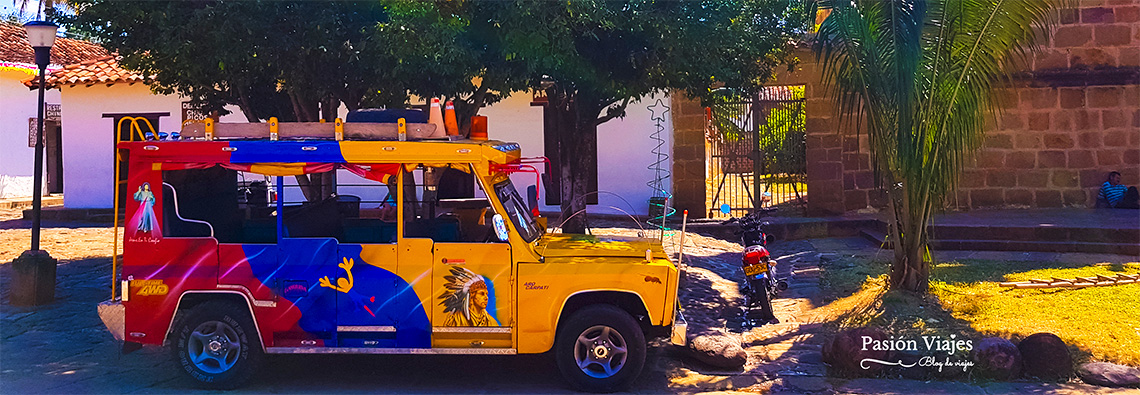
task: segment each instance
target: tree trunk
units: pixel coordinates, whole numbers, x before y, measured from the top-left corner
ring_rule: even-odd
[[[911,204],[907,188],[913,187],[904,182],[901,188],[893,188],[888,190],[888,196],[891,207],[891,235],[893,239],[895,259],[891,266],[890,281],[890,288],[920,293],[924,293],[928,291],[930,263],[925,253],[927,249],[927,232],[926,219],[921,215],[916,218],[912,216]]]
[[[555,123],[558,127],[559,151],[559,161],[556,175],[561,178],[561,204],[562,232],[567,233],[585,233],[588,224],[586,211],[587,195],[590,191],[590,181],[597,170],[593,160],[597,153],[597,119],[600,109],[591,99],[582,97],[576,92],[569,92],[552,89],[548,95],[553,109],[549,114],[555,116]]]

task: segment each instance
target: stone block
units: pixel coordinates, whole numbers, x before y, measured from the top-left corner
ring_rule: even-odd
[[[1033,204],[1033,191],[1026,189],[1011,189],[1005,191],[1005,200],[1007,204],[1017,205],[1032,206]]]
[[[1117,60],[1113,53],[1100,48],[1088,48],[1086,49],[1075,49],[1071,50],[1071,55],[1069,61],[1071,67],[1075,69],[1082,69],[1102,67],[1108,66],[1113,67],[1117,65]]]
[[[1073,138],[1070,134],[1062,133],[1048,133],[1043,136],[1044,147],[1052,149],[1066,149],[1074,147],[1075,144]]]
[[[992,148],[999,148],[1010,149],[1014,148],[1012,135],[1007,134],[988,134],[985,138],[983,147]]]
[[[986,174],[986,185],[990,187],[997,187],[1006,188],[1016,186],[1016,176],[1013,172],[1005,171],[993,171]]]
[[[855,183],[855,174],[852,172],[848,172],[844,174],[843,186],[844,190],[852,190],[856,188]]]
[[[822,136],[821,143],[822,146],[819,148],[829,148],[827,149],[836,148],[841,148],[841,135],[837,133],[830,133]]]
[[[1062,197],[1060,191],[1050,190],[1036,190],[1034,193],[1036,206],[1041,208],[1062,207]]]
[[[1044,170],[1033,170],[1027,171],[1017,172],[1017,186],[1028,188],[1042,188],[1048,186],[1049,172]]]
[[[859,189],[871,189],[875,188],[874,179],[874,173],[870,171],[860,171],[855,174],[855,187]]]
[[[842,179],[842,168],[841,163],[816,161],[809,161],[807,165],[808,179],[820,181],[837,181]]]
[[[1067,167],[1071,169],[1083,169],[1092,167],[1096,165],[1094,153],[1096,151],[1086,150],[1072,150],[1067,153],[1068,158]]]
[[[1080,14],[1079,9],[1073,9],[1069,8],[1060,10],[1060,22],[1065,25],[1074,24],[1080,22]]]
[[[1122,67],[1133,67],[1140,66],[1140,48],[1131,48],[1125,47],[1119,49],[1118,58],[1118,65]]]
[[[1102,145],[1102,133],[1098,132],[1082,132],[1078,136],[1079,147],[1084,148],[1100,148]]]
[[[1087,195],[1084,189],[1069,189],[1062,192],[1063,201],[1065,206],[1082,206],[1086,205],[1087,199]]]
[[[1050,151],[1039,151],[1037,160],[1039,168],[1066,168],[1066,151],[1052,150]]]
[[[1079,172],[1071,170],[1056,170],[1052,172],[1051,179],[1051,186],[1054,188],[1075,188],[1079,186]]]
[[[805,121],[805,130],[812,132],[836,132],[837,129],[832,117],[814,116],[812,117],[807,117]]]
[[[12,306],[37,306],[49,304],[54,301],[56,284],[56,272],[58,261],[50,256],[49,252],[42,250],[26,250],[12,262],[9,299]]]
[[[959,178],[959,188],[977,188],[986,186],[986,172],[978,170],[964,170]]]
[[[1074,115],[1072,111],[1063,111],[1054,112],[1052,122],[1051,129],[1052,131],[1067,132],[1073,131],[1073,119]]]
[[[1050,50],[1043,50],[1034,56],[1033,65],[1033,69],[1038,70],[1061,69],[1068,68],[1069,64],[1067,54],[1063,51],[1048,49]]]
[[[1136,6],[1126,6],[1122,7],[1116,7],[1114,10],[1114,17],[1116,22],[1125,23],[1132,23],[1140,21],[1140,7]]]
[[[858,153],[848,153],[842,153],[843,161],[842,159],[844,169],[848,171],[859,170],[861,169],[860,156]]]
[[[1112,25],[1102,25],[1096,26],[1094,31],[1095,43],[1098,46],[1121,46],[1130,45],[1132,40],[1131,35],[1131,26],[1124,24],[1116,24]]]
[[[1021,106],[1036,109],[1048,109],[1057,107],[1057,89],[1053,88],[1038,88],[1034,89],[1028,89],[1020,91],[1021,102]]]
[[[1036,149],[1043,148],[1044,146],[1042,137],[1040,133],[1019,133],[1014,135],[1014,147],[1017,149]]]
[[[1054,46],[1059,48],[1083,46],[1092,41],[1093,31],[1092,26],[1063,26],[1057,29],[1053,35],[1054,39]]]
[[[1060,108],[1071,109],[1084,107],[1085,103],[1085,88],[1061,88],[1059,92]]]
[[[833,162],[837,162],[842,163],[842,148],[828,148],[826,152],[825,160]]]
[[[1049,130],[1051,126],[1050,119],[1051,114],[1047,112],[1032,112],[1028,114],[1028,129],[1032,131],[1042,131]]]
[[[1100,119],[1099,114],[1093,111],[1085,110],[1080,110],[1072,113],[1073,117],[1073,130],[1083,131],[1084,130],[1098,130],[1100,125],[1099,121]]]
[[[990,188],[984,189],[976,189],[970,191],[970,196],[972,207],[992,207],[1004,205],[1005,203],[1002,189]]]
[[[868,195],[866,190],[849,190],[844,192],[845,204],[846,210],[850,211],[862,209],[868,207],[869,203]]]
[[[1129,124],[1129,120],[1126,115],[1125,111],[1117,109],[1111,109],[1109,110],[1105,110],[1101,112],[1101,118],[1102,128],[1105,129],[1120,128],[1125,127]]]
[[[845,136],[842,140],[842,147],[844,152],[854,153],[859,151],[859,136]]]
[[[1093,108],[1107,108],[1116,107],[1120,105],[1121,98],[1123,89],[1115,87],[1092,87],[1087,93],[1087,97],[1088,107]]]
[[[1024,114],[1016,111],[1007,111],[1001,115],[1000,128],[1002,130],[1021,130],[1025,128]]]
[[[1113,8],[1103,7],[1093,7],[1089,8],[1084,8],[1080,10],[1080,20],[1082,24],[1101,23],[1111,23],[1115,21]]]
[[[1140,164],[1140,149],[1128,149],[1123,152],[1123,163],[1127,164],[1134,165]]]
[[[1031,151],[1016,151],[1006,154],[1006,168],[1021,169],[1032,169],[1036,167],[1036,153]]]
[[[1079,171],[1080,185],[1083,188],[1099,188],[1106,180],[1107,172],[1099,169],[1088,169]]]
[[[1117,150],[1103,149],[1096,152],[1097,162],[1098,166],[1115,166],[1121,164],[1123,160],[1122,150]]]
[[[1005,168],[1005,153],[1004,151],[988,149],[982,149],[978,155],[978,168],[990,169]]]

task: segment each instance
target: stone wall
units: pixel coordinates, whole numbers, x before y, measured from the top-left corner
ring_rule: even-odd
[[[1000,116],[988,122],[983,147],[968,159],[955,194],[947,197],[947,206],[955,210],[997,207],[1086,207],[1094,205],[1097,191],[1109,171],[1121,171],[1125,185],[1140,185],[1140,4],[1137,0],[1089,0],[1080,2],[1081,8],[1061,11],[1060,25],[1009,87],[996,91],[1006,102]],[[799,57],[803,62],[793,72],[778,74],[772,85],[804,85],[807,105],[808,210],[810,215],[827,215],[885,206],[884,194],[876,189],[870,165],[867,136],[858,134],[852,125],[839,124],[832,99],[819,87],[820,74],[813,55],[803,49]],[[703,185],[677,183],[676,195],[691,194]],[[690,141],[678,134],[675,152]],[[675,161],[674,174],[679,174],[680,167]],[[698,108],[691,115],[702,116]]]
[[[674,136],[672,153],[673,205],[678,211],[688,210],[691,218],[705,218],[707,211],[705,194],[707,187],[706,168],[705,111],[696,100],[689,98],[681,91],[670,95],[672,102],[670,106]]]

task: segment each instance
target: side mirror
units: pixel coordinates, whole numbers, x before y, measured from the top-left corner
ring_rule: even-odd
[[[768,244],[774,242],[775,240],[774,236],[770,234],[766,234],[765,239],[765,244]]]
[[[508,241],[509,237],[509,232],[504,219],[501,214],[495,214],[492,218],[492,222],[493,228],[497,237],[501,241]]]
[[[526,193],[528,206],[533,215],[537,216],[539,212],[538,189],[536,185],[532,185],[527,187]]]

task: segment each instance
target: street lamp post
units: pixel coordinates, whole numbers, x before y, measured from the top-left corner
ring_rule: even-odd
[[[43,138],[45,103],[45,79],[46,69],[50,62],[50,53],[55,40],[58,26],[50,22],[40,21],[35,21],[25,24],[28,40],[35,53],[35,62],[38,68],[39,79],[37,132],[35,146],[33,200],[33,213],[31,235],[31,250],[35,251],[39,250],[39,241],[41,222],[41,205],[43,177]]]
[[[57,261],[39,247],[40,236],[43,175],[43,138],[45,103],[45,79],[46,69],[50,62],[51,49],[55,41],[58,25],[45,21],[33,21],[24,25],[27,35],[27,39],[35,54],[35,62],[39,70],[38,114],[35,151],[33,198],[33,213],[31,235],[31,248],[13,261],[13,280],[9,301],[14,305],[34,306],[49,303],[54,299]]]

